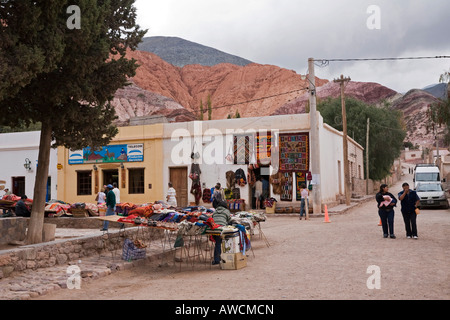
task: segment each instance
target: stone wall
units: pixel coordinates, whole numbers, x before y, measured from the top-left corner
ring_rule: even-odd
[[[44,221],[45,223],[54,224],[59,228],[82,229],[98,229],[103,225],[103,221],[99,220],[94,217],[77,218],[73,217],[55,217],[51,218],[45,218]],[[111,227],[118,226],[118,223],[112,222],[110,224]]]
[[[67,264],[71,261],[76,261],[84,257],[110,253],[123,247],[124,238],[131,237],[137,232],[138,228],[132,228],[125,231],[117,231],[98,236],[89,236],[76,238],[68,240],[59,240],[40,244],[23,246],[13,249],[0,251],[0,278],[8,277],[15,271],[19,272],[28,269],[35,270],[39,268],[43,268]]]
[[[28,222],[28,219],[23,218],[19,217],[12,217],[8,218],[0,218],[0,244],[7,244],[12,242],[23,241],[26,236],[26,230]]]

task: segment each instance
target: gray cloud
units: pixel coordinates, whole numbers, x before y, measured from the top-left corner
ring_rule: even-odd
[[[423,0],[374,0],[321,0],[315,1],[273,0],[138,0],[136,4],[138,11],[139,23],[144,27],[150,29],[148,35],[159,35],[176,36],[221,50],[263,64],[272,64],[301,73],[306,73],[308,57],[321,58],[343,58],[396,57],[426,55],[450,55],[450,23],[447,16],[450,11],[450,1],[446,0],[427,1]],[[439,74],[450,68],[450,59],[415,62],[333,63],[329,67],[317,70],[318,76],[329,79],[348,71],[354,80],[378,82],[399,91],[405,91],[412,87],[422,87],[438,81]],[[381,11],[381,30],[368,30],[366,23],[369,16],[366,9],[371,5],[378,5]]]

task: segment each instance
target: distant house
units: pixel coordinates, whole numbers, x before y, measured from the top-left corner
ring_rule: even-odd
[[[421,146],[416,150],[411,150],[408,148],[407,148],[402,152],[403,156],[403,158],[406,162],[410,162],[414,163],[423,161],[422,160],[422,157],[423,151]]]

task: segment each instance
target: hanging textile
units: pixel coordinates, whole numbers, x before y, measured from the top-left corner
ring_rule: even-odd
[[[190,193],[194,195],[196,205],[199,205],[199,202],[202,197],[202,191],[201,187],[200,178],[201,172],[199,164],[195,163],[191,164],[191,169],[189,177],[191,178],[192,182]]]
[[[189,176],[193,183],[198,183],[200,182],[200,178],[201,172],[199,164],[195,163],[194,162],[191,166],[191,170]]]
[[[231,170],[226,172],[226,180],[227,188],[229,189],[234,188],[234,187],[236,183],[235,179],[235,175],[234,171]]]
[[[272,137],[270,132],[265,133],[260,131],[257,135],[256,147],[257,157],[257,163],[260,164],[266,165],[271,163],[271,153]]]
[[[293,180],[292,173],[288,172],[284,173],[283,174],[284,182],[282,185],[282,192],[280,198],[280,200],[285,201],[292,201],[293,197]]]
[[[279,160],[280,164],[279,169],[282,172],[305,172],[309,171],[309,133],[289,133],[287,134],[279,134]]]
[[[250,152],[252,149],[252,143],[253,139],[251,136],[247,135],[235,135],[234,138],[234,164],[249,164],[250,162]]]
[[[269,181],[272,186],[273,192],[275,194],[281,194],[282,192],[282,187],[284,183],[284,174],[278,171],[278,172],[270,176]]]

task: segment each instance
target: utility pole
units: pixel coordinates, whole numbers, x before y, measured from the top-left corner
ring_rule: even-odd
[[[367,121],[366,143],[366,184],[366,195],[369,195],[369,141],[370,123],[370,118],[368,118]]]
[[[309,114],[310,118],[310,139],[311,161],[311,175],[312,173],[314,183],[312,192],[313,204],[313,214],[321,214],[322,210],[321,191],[320,164],[320,152],[319,129],[319,120],[317,110],[316,88],[315,81],[315,72],[314,59],[309,57],[308,62],[308,70],[309,68],[308,79],[310,112]]]
[[[346,200],[346,205],[349,206],[351,197],[350,192],[350,180],[349,169],[348,150],[347,127],[346,111],[345,100],[345,93],[344,95],[345,84],[351,80],[350,77],[345,78],[342,74],[339,79],[336,79],[333,81],[340,84],[341,94],[342,115],[343,127],[343,149],[344,171],[344,189]]]

